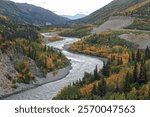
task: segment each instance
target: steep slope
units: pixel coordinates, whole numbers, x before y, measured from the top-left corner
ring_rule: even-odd
[[[115,13],[123,10],[129,8],[129,7],[137,4],[141,2],[144,2],[144,0],[115,0],[113,1],[107,5],[100,9],[94,12],[88,16],[84,18],[78,20],[72,21],[71,20],[68,24],[72,26],[79,24],[88,24],[86,23],[93,24],[101,24],[105,21],[111,16],[115,14]]]
[[[17,78],[19,74],[17,70],[16,71],[15,66],[19,63],[20,63],[24,60],[28,61],[30,64],[30,70],[29,68],[31,75],[32,73],[34,77],[38,78],[38,77],[42,78],[44,76],[42,72],[37,66],[35,62],[36,61],[34,61],[28,57],[24,56],[22,53],[17,51],[15,47],[10,47],[10,48],[5,51],[7,52],[2,52],[1,46],[0,48],[0,99],[1,97],[1,96],[11,93],[15,91],[23,89],[25,86],[26,85],[21,85],[21,84],[17,82]],[[32,65],[32,70],[31,68]]]
[[[141,2],[135,5],[131,6],[124,10],[118,11],[114,14],[113,15],[115,16],[111,16],[108,21],[104,22],[103,24],[98,27],[93,29],[92,33],[95,33],[105,31],[116,29],[125,28],[131,29],[146,30],[150,30],[149,23],[150,25],[150,0],[146,0],[143,2]]]
[[[59,16],[48,10],[44,9],[43,8],[28,4],[24,3],[26,4],[17,3],[16,5],[17,5],[19,9],[21,9],[24,14],[25,14],[25,18],[29,19],[29,22],[37,24],[42,24],[51,23],[53,25],[60,25],[65,24],[68,20],[69,22],[69,19]]]
[[[93,29],[92,31],[93,35],[95,33],[106,31],[113,30],[117,30],[128,26],[132,24],[134,20],[134,18],[125,16],[111,16],[108,21],[107,21],[98,27]]]
[[[146,0],[143,2],[128,8],[125,12],[122,11],[121,14],[124,13],[127,15],[133,17],[135,17],[135,19],[133,23],[133,24],[126,28],[134,29],[143,30],[150,30],[150,25],[149,27],[150,21],[150,0]]]
[[[3,15],[7,16],[12,20],[20,22],[24,22],[38,25],[45,25],[46,23],[54,25],[62,25],[66,23],[66,22],[70,20],[69,19],[62,17],[59,16],[48,10],[44,9],[43,8],[32,5],[26,4],[21,4],[15,3],[10,1],[0,0],[0,14]]]
[[[25,38],[29,40],[37,40],[38,38],[38,32],[37,32],[39,29],[40,28],[32,25],[26,24],[27,25],[19,23],[15,22],[14,22],[7,17],[2,15],[0,15],[0,35],[5,39],[12,39],[21,38]]]

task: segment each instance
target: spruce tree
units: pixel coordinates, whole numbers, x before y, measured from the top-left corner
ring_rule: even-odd
[[[141,54],[139,48],[136,54],[136,59],[139,63],[141,60]]]
[[[110,74],[110,62],[108,60],[107,65],[104,61],[103,63],[103,67],[102,72],[103,75],[108,77]]]
[[[44,49],[43,51],[46,52],[47,50],[47,46],[45,44]]]
[[[145,50],[145,57],[146,61],[148,59],[150,59],[150,50],[148,46],[147,47]]]
[[[124,93],[129,92],[131,89],[130,82],[130,78],[129,71],[126,75],[124,84],[123,89]]]
[[[123,63],[122,57],[120,58],[118,57],[117,61],[117,65],[122,65]]]
[[[102,78],[100,82],[98,87],[98,91],[100,96],[101,97],[105,96],[106,92],[106,82],[104,78]]]
[[[111,59],[110,59],[112,63],[114,60],[112,54],[111,57]]]
[[[136,62],[134,67],[133,74],[133,83],[136,83],[138,79],[138,69],[137,62]]]
[[[97,64],[94,70],[94,81],[99,79],[98,71]]]
[[[132,61],[135,61],[135,54],[132,50]]]
[[[139,85],[147,83],[147,72],[145,67],[143,63],[142,62],[140,69],[139,81]]]

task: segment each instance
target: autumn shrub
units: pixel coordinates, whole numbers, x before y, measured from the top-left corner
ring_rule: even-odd
[[[18,78],[18,80],[16,80],[20,83],[24,83],[27,84],[31,83],[29,82],[35,79],[34,78],[31,72],[30,71],[29,66],[29,62],[27,60],[23,60],[15,66],[15,68],[18,72],[19,73]]]

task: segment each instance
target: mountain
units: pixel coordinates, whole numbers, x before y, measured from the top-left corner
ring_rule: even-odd
[[[77,14],[73,16],[69,15],[61,15],[64,17],[68,18],[72,20],[74,20],[82,18],[86,16],[85,14]]]
[[[68,24],[72,26],[80,24],[80,25],[83,24],[100,24],[107,20],[109,17],[113,15],[117,12],[123,11],[124,10],[139,3],[146,1],[144,0],[115,0],[113,1],[107,5],[92,13],[86,17],[84,17],[84,18],[73,21],[68,22]]]
[[[70,20],[69,19],[59,16],[48,10],[44,9],[43,8],[28,4],[24,3],[15,3],[11,1],[0,0],[0,14],[8,17],[12,20],[15,21],[19,22],[23,22],[37,25],[62,25],[66,23],[66,22]]]

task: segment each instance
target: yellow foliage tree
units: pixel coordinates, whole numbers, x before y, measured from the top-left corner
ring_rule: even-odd
[[[49,56],[47,59],[47,68],[52,68],[53,66],[53,62],[51,58]]]

